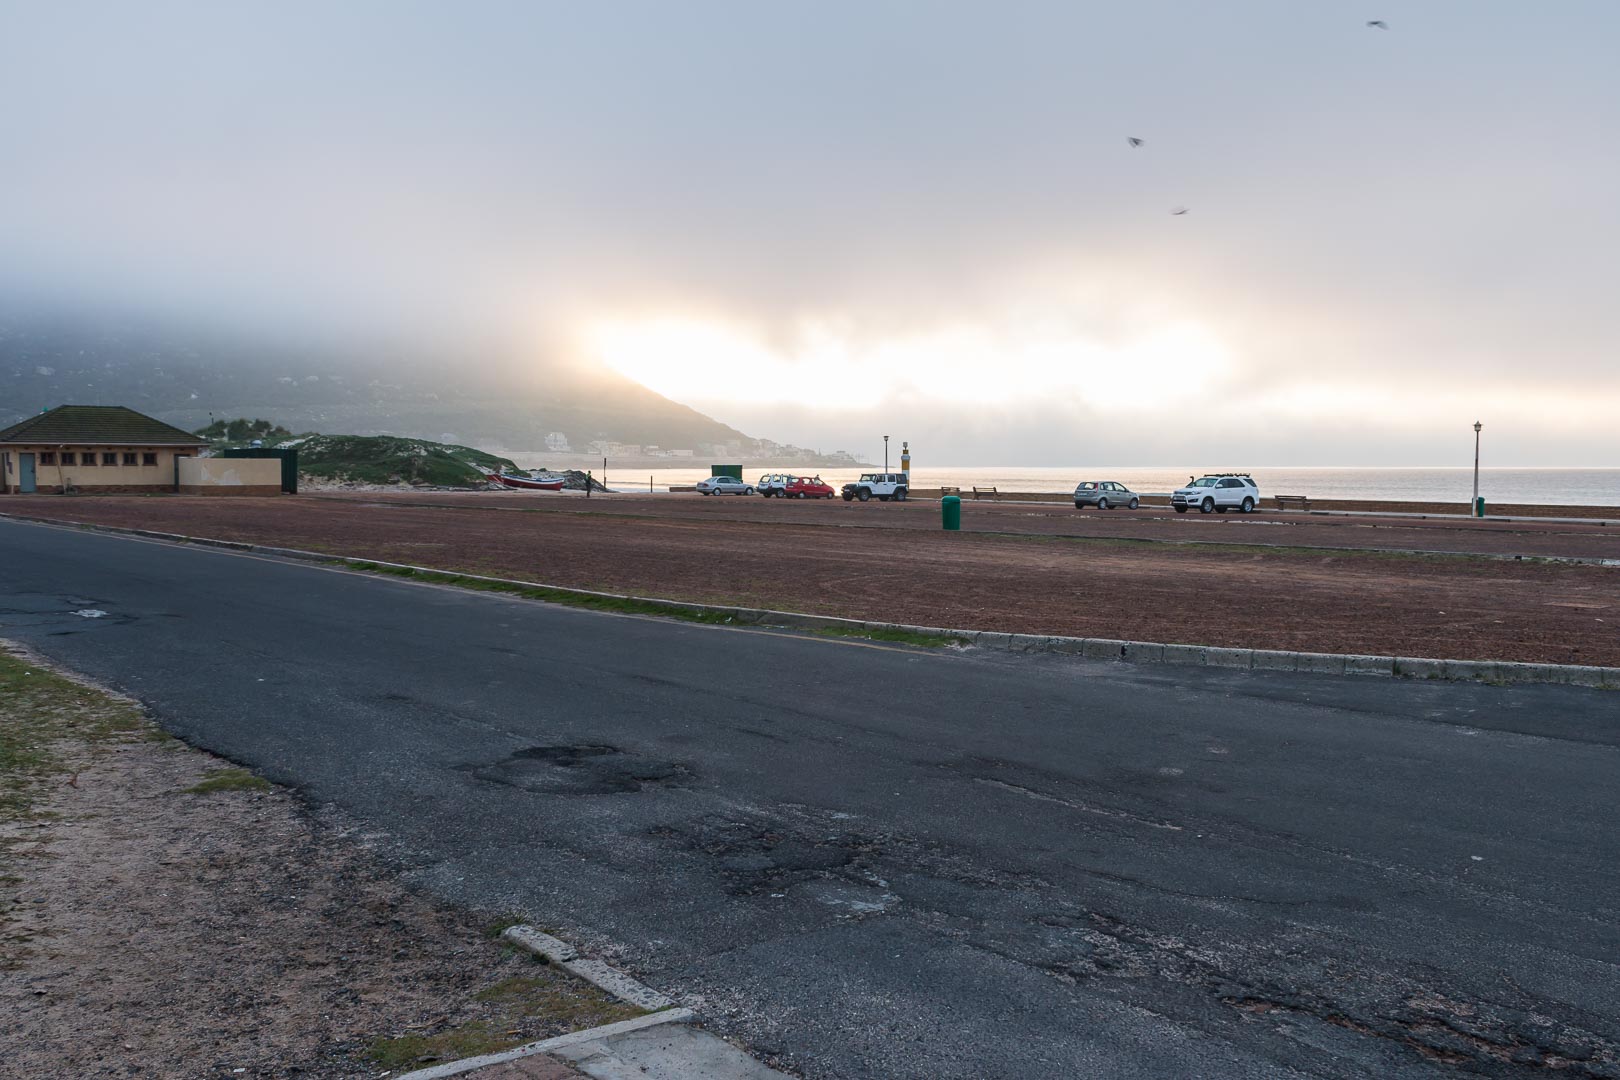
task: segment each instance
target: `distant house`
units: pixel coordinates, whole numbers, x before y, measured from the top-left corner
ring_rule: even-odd
[[[561,432],[551,432],[545,436],[544,442],[547,450],[560,453],[570,453],[570,445],[566,434]]]
[[[179,483],[176,458],[195,457],[208,441],[122,406],[63,405],[24,420],[0,431],[0,491],[7,493],[61,493],[64,487],[83,492],[175,492]]]

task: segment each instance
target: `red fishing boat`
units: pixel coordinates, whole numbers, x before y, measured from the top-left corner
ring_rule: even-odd
[[[547,475],[537,476],[530,475],[510,474],[502,472],[485,472],[487,479],[513,489],[555,491],[562,490],[566,482],[566,477]]]

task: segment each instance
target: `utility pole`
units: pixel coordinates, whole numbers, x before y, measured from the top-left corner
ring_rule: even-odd
[[[884,472],[888,473],[889,461],[888,449],[890,436],[886,434],[883,435],[884,445]]]

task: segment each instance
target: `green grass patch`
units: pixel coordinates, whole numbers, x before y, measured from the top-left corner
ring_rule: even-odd
[[[338,566],[407,579],[508,595],[591,610],[669,618],[701,624],[722,625],[734,623],[734,616],[721,611],[682,606],[678,603],[667,605],[634,599],[574,593],[566,590],[481,579],[454,573],[385,565],[372,562],[335,562]],[[899,629],[832,626],[810,629],[810,633],[820,636],[896,643],[928,648],[958,647],[972,644],[968,638],[950,634],[932,635]]]
[[[339,564],[348,568],[436,584],[443,584],[473,590],[498,593],[590,610],[664,617],[705,624],[730,624],[735,617],[724,612],[676,605],[672,606],[629,598],[583,594],[560,589],[488,580],[450,572],[423,570],[365,562]]]
[[[871,628],[834,626],[814,628],[809,632],[818,636],[859,639],[902,644],[931,648],[959,647],[971,644],[969,639],[956,635],[948,634],[931,635],[893,628]]]
[[[483,929],[485,937],[491,939],[499,939],[505,930],[513,926],[523,925],[527,924],[527,918],[519,913],[505,913],[494,920]]]
[[[560,972],[541,975],[506,977],[472,996],[493,1015],[477,1018],[438,1032],[379,1039],[372,1044],[367,1055],[381,1068],[391,1070],[499,1052],[548,1036],[535,1034],[540,1031],[562,1033],[644,1016],[644,1010],[615,1001],[599,990]]]
[[[242,791],[262,792],[270,790],[272,786],[269,782],[245,769],[233,767],[225,767],[208,770],[200,782],[182,791],[186,794],[201,795],[223,792]]]
[[[150,738],[155,729],[133,704],[70,680],[16,656],[0,652],[0,768],[0,822],[34,817],[40,792],[46,785],[70,775],[65,755],[74,742],[95,747],[124,740]]]

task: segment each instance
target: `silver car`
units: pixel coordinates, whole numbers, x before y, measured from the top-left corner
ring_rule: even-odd
[[[1139,505],[1139,497],[1120,483],[1109,481],[1086,481],[1078,484],[1074,493],[1074,504],[1077,509],[1093,506],[1103,510],[1118,506],[1124,506],[1135,510]]]
[[[726,494],[751,495],[755,493],[755,488],[741,480],[730,476],[712,476],[699,481],[696,485],[696,490],[704,495],[721,495]]]

